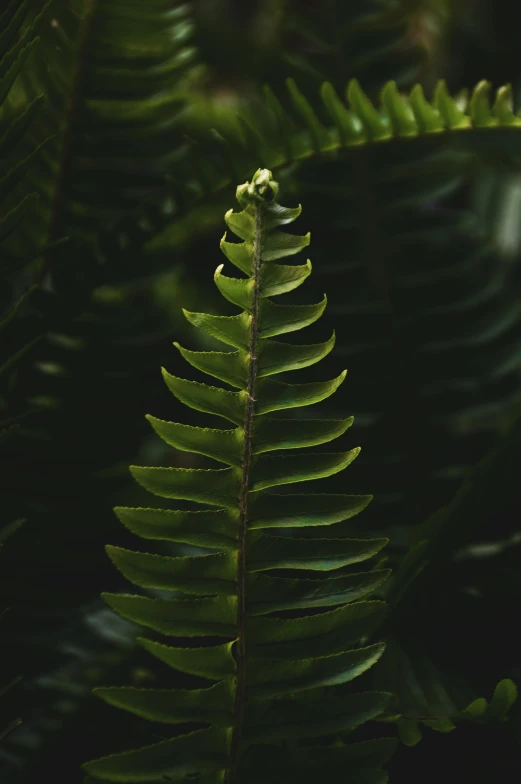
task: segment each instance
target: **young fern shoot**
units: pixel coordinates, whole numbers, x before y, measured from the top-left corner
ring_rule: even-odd
[[[378,554],[387,540],[350,539],[347,520],[362,510],[372,498],[365,495],[269,493],[270,488],[329,476],[346,468],[360,451],[316,453],[305,448],[323,445],[345,432],[353,420],[274,418],[272,412],[308,406],[331,396],[343,381],[345,372],[330,381],[294,384],[274,380],[275,375],[315,364],[333,349],[334,337],[320,344],[296,345],[272,339],[314,323],[323,313],[327,299],[312,305],[278,305],[270,299],[299,287],[311,273],[311,264],[293,265],[275,263],[300,251],[309,244],[309,235],[296,236],[278,230],[298,217],[302,208],[284,208],[275,201],[278,187],[269,170],[261,169],[236,192],[242,211],[226,213],[226,223],[243,242],[220,241],[224,254],[246,277],[226,277],[218,266],[214,280],[223,296],[242,310],[232,317],[185,312],[187,320],[233,349],[227,352],[178,350],[191,365],[232,387],[210,386],[163,373],[167,386],[178,399],[194,409],[222,417],[234,426],[228,429],[200,428],[147,417],[158,434],[171,446],[211,458],[226,466],[214,469],[131,467],[132,474],[143,487],[161,497],[193,502],[202,506],[192,511],[118,507],[115,511],[122,523],[141,538],[187,544],[205,549],[195,556],[173,558],[108,546],[108,553],[122,574],[142,589],[177,592],[174,598],[108,594],[105,601],[122,616],[171,638],[204,638],[191,648],[144,639],[139,641],[151,654],[178,671],[206,679],[209,685],[198,689],[99,688],[95,692],[107,702],[155,722],[170,724],[199,723],[201,728],[134,751],[122,752],[84,765],[92,779],[126,782],[197,781],[206,784],[260,784],[265,782],[314,781],[320,772],[349,778],[350,783],[386,780],[376,773],[394,747],[391,739],[353,744],[315,745],[318,738],[345,732],[381,714],[391,696],[381,692],[354,693],[350,682],[377,662],[384,645],[359,646],[384,612],[384,602],[362,600],[388,576],[388,570],[375,569],[353,574],[345,568]],[[203,644],[206,638],[224,638],[221,644]]]

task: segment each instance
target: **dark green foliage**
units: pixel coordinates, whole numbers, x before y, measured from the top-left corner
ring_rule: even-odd
[[[28,3],[11,0],[0,14],[0,200],[4,203],[7,196],[25,175],[36,153],[35,148],[26,150],[25,157],[20,151],[21,141],[41,104],[41,96],[37,97],[10,127],[5,120],[5,103],[21,70],[39,42],[35,34],[36,24],[27,28],[20,34],[22,23],[28,11]],[[0,455],[5,455],[5,444],[17,435],[18,419],[22,412],[11,409],[4,395],[6,379],[19,361],[32,347],[41,335],[9,344],[9,333],[19,311],[23,309],[35,289],[29,289],[7,310],[4,291],[0,296],[0,306],[3,312],[0,318]],[[16,234],[35,201],[34,194],[29,194],[25,197],[11,202],[9,211],[0,213],[0,274],[5,281],[17,271],[24,261],[10,259],[5,252],[5,244]],[[12,520],[6,517],[10,511],[3,502],[0,523],[0,545],[25,522],[23,518]],[[12,600],[13,594],[8,592],[8,582],[5,578],[5,569],[2,563],[0,574],[0,614],[6,612],[5,602]],[[18,675],[10,679],[9,668],[2,662],[2,683],[0,688],[2,693],[21,679]],[[20,719],[11,721],[6,728],[2,719],[0,727],[0,740],[20,724]],[[2,650],[6,647],[2,641]]]
[[[105,477],[101,473],[135,449],[143,428],[129,426],[126,440],[108,444],[91,428],[97,406],[109,413],[112,399],[121,413],[122,379],[114,365],[114,350],[139,338],[144,364],[134,351],[131,363],[120,355],[126,367],[132,364],[137,378],[146,373],[146,360],[154,361],[149,346],[161,344],[164,316],[151,317],[146,313],[151,293],[138,291],[116,292],[116,302],[106,303],[97,291],[102,285],[133,281],[151,273],[143,270],[142,246],[154,231],[163,206],[137,213],[136,203],[156,192],[164,169],[175,156],[171,135],[182,107],[181,82],[194,58],[194,49],[188,45],[191,31],[189,9],[179,4],[158,3],[147,13],[136,3],[129,24],[119,24],[128,12],[126,3],[33,3],[20,46],[38,29],[41,45],[8,97],[1,116],[7,125],[15,119],[5,139],[17,142],[17,157],[32,155],[30,166],[15,165],[1,206],[5,211],[21,199],[21,207],[34,199],[34,188],[40,197],[30,219],[20,224],[19,231],[10,233],[4,257],[6,278],[0,296],[4,307],[11,307],[6,342],[21,368],[7,376],[4,392],[10,420],[24,414],[16,441],[10,441],[4,454],[3,514],[27,516],[32,532],[28,545],[12,551],[12,590],[22,594],[44,580],[58,602],[74,607],[97,595],[97,586],[74,585],[71,565],[68,592],[54,581],[77,550],[96,552],[96,526],[90,544],[70,537],[71,506],[78,497],[89,496],[93,505],[85,513],[85,527],[102,515],[98,500],[125,484],[117,475]],[[113,190],[104,189],[105,203],[100,201],[96,183],[100,172],[110,168]],[[89,405],[80,419],[77,410],[87,385],[90,392]],[[22,600],[29,627],[40,621],[32,616],[32,602]],[[41,91],[47,94],[40,121],[28,124],[42,100]],[[42,547],[51,541],[46,561],[38,557]],[[86,562],[83,577],[93,575],[92,564]],[[19,617],[12,633],[17,637],[22,624]],[[138,168],[148,183],[136,182]],[[17,172],[26,174],[18,184],[13,181]],[[112,32],[115,24],[121,32],[117,41]],[[132,422],[137,421],[129,398]],[[129,217],[113,222],[124,211]],[[17,213],[10,211],[2,225]],[[15,304],[26,288],[22,302]],[[51,617],[59,617],[55,606]],[[142,121],[136,126],[137,111]]]
[[[380,719],[385,722],[396,722],[400,740],[408,746],[416,746],[422,739],[422,730],[426,727],[441,733],[453,732],[462,722],[468,721],[486,724],[508,721],[511,708],[517,702],[518,692],[516,684],[511,679],[504,679],[497,684],[490,703],[483,697],[469,699],[469,686],[455,683],[448,673],[442,673],[422,651],[409,643],[408,651],[395,642],[387,644],[375,682],[382,688],[392,689],[394,696],[389,715]]]
[[[416,3],[383,3],[378,0],[357,0],[347,3],[336,0],[320,3],[315,0],[300,2],[293,0],[289,4],[289,9],[285,32],[292,42],[294,51],[288,51],[285,62],[301,77],[319,84],[334,75],[335,85],[342,89],[348,79],[355,77],[363,80],[366,89],[373,91],[389,78],[390,73],[395,74],[400,83],[408,83],[417,75],[419,64],[425,52],[421,43],[415,45],[412,40],[411,29],[414,22],[415,7]]]
[[[12,3],[1,12],[1,49],[2,103],[0,118],[2,252],[0,303],[3,314],[0,342],[2,447],[2,526],[20,516],[27,518],[27,535],[14,537],[2,566],[2,604],[12,608],[2,621],[4,680],[10,672],[24,672],[23,714],[31,719],[27,735],[33,730],[38,674],[58,667],[60,642],[99,591],[91,556],[100,549],[105,535],[102,513],[107,493],[115,494],[124,483],[117,474],[101,475],[123,455],[128,458],[142,433],[138,423],[118,445],[102,444],[99,431],[92,431],[93,407],[109,412],[111,398],[122,413],[120,376],[109,387],[114,368],[106,335],[111,332],[119,349],[137,333],[141,342],[146,328],[152,335],[142,349],[143,357],[154,360],[149,347],[161,341],[161,316],[146,320],[148,294],[118,293],[119,308],[109,307],[92,293],[101,284],[144,277],[136,238],[151,237],[158,206],[143,232],[143,216],[135,213],[126,221],[107,226],[109,218],[136,204],[146,192],[129,171],[124,194],[114,177],[111,203],[94,215],[88,213],[101,205],[97,195],[85,193],[85,184],[96,188],[96,178],[85,170],[101,162],[97,149],[103,122],[106,133],[130,137],[109,149],[106,143],[104,164],[125,170],[150,148],[149,139],[156,136],[155,155],[162,156],[156,137],[168,132],[168,153],[172,153],[171,125],[158,132],[158,125],[183,102],[171,77],[185,74],[192,52],[185,45],[190,26],[186,6],[172,15],[167,30],[156,15],[168,12],[160,2],[148,30],[155,33],[143,47],[144,19],[123,30],[108,61],[98,46],[91,71],[83,71],[88,54],[84,46],[87,23],[94,21],[100,42],[107,33],[107,17],[119,15],[116,4],[99,4],[97,20],[85,15],[96,3]],[[121,94],[114,113],[111,101],[87,108],[86,84],[94,78],[95,68],[110,67],[120,77]],[[158,88],[158,68],[173,89],[167,105],[151,105],[149,122],[138,130],[128,112],[131,100],[141,100],[141,111]],[[150,68],[150,77],[138,91],[135,78],[130,92],[125,62],[139,71],[132,48],[138,46]],[[99,529],[95,525],[87,539],[71,533],[71,504],[84,497],[91,499],[76,527],[86,531],[95,519],[104,533],[98,544]],[[142,166],[150,180],[161,184],[161,172],[149,173],[153,155],[145,156]],[[88,385],[90,406],[78,418],[79,401]],[[80,214],[73,207],[72,192],[84,194]],[[84,566],[72,565],[72,553],[81,553]],[[138,376],[144,372],[133,351],[132,364]],[[12,752],[18,753],[17,739],[7,739]],[[96,95],[100,96],[102,78],[97,71]],[[96,131],[86,129],[87,122],[100,121]],[[129,401],[132,422],[139,421]],[[126,308],[127,318],[114,319]],[[133,248],[131,263],[125,245]],[[88,676],[78,674],[78,680],[89,682]],[[36,640],[41,654],[33,655]]]
[[[373,628],[363,647],[386,642],[386,654],[352,686],[393,693],[386,722],[366,722],[331,746],[330,739],[292,741],[290,752],[264,740],[249,756],[250,780],[292,781],[291,751],[300,750],[303,781],[327,780],[325,758],[335,756],[354,777],[372,760],[368,781],[385,781],[381,768],[394,743],[379,736],[399,733],[403,742],[387,764],[391,781],[518,781],[521,704],[517,699],[500,722],[479,711],[496,687],[513,695],[521,680],[515,610],[520,595],[519,556],[518,424],[513,426],[519,397],[519,58],[511,7],[502,0],[371,0],[347,2],[303,0],[201,0],[192,6],[175,0],[53,0],[15,1],[0,9],[0,219],[1,534],[26,521],[0,552],[1,688],[23,673],[23,680],[0,698],[0,735],[18,715],[24,722],[0,742],[0,780],[14,784],[55,777],[80,784],[80,761],[159,742],[170,728],[88,697],[91,686],[186,690],[209,687],[188,637],[167,647],[151,629],[147,648],[122,641],[115,615],[106,610],[90,638],[84,630],[98,613],[95,597],[102,586],[116,594],[126,585],[104,554],[102,543],[113,541],[112,557],[137,582],[146,570],[133,554],[133,533],[146,539],[158,586],[180,586],[187,573],[171,573],[169,559],[192,569],[202,551],[208,572],[193,574],[192,590],[224,589],[216,552],[234,552],[226,515],[187,514],[194,503],[178,501],[183,516],[168,511],[169,498],[145,514],[147,491],[129,481],[127,464],[149,465],[147,480],[164,489],[157,466],[208,471],[223,459],[233,474],[242,411],[235,411],[224,439],[216,417],[231,398],[200,393],[198,406],[214,405],[213,420],[200,411],[183,407],[206,372],[231,389],[244,378],[244,347],[221,350],[213,337],[194,326],[202,309],[212,317],[203,324],[230,340],[240,337],[239,320],[223,335],[217,312],[229,316],[245,306],[243,289],[228,292],[237,303],[220,301],[211,276],[217,232],[234,182],[244,181],[258,165],[273,169],[289,204],[304,203],[313,241],[314,274],[307,279],[308,301],[328,309],[288,351],[279,344],[266,361],[302,371],[301,405],[314,402],[315,421],[302,433],[300,408],[263,414],[268,426],[258,435],[265,450],[279,444],[291,457],[300,455],[303,435],[323,457],[312,462],[319,475],[334,469],[356,441],[365,447],[348,471],[314,480],[315,505],[308,498],[294,508],[289,485],[255,491],[266,496],[252,533],[271,535],[292,520],[276,551],[287,567],[275,576],[271,551],[257,547],[254,573],[259,616],[331,613],[331,579],[344,602],[363,589],[389,602],[391,612],[352,619],[353,634]],[[349,529],[349,552],[303,533],[302,518]],[[310,469],[307,461],[275,463],[278,453],[266,451],[262,483]],[[384,538],[391,540],[375,571],[393,567],[393,577],[376,588],[370,565]],[[156,382],[161,363],[175,376],[179,399]],[[293,570],[296,556],[307,577],[304,594]],[[310,273],[302,263],[289,274],[295,285]],[[144,600],[170,596],[160,587],[145,589]],[[326,378],[338,380],[339,389],[328,399]],[[376,498],[361,517],[367,495],[345,497],[353,490]],[[283,295],[289,306],[299,303],[297,291]],[[215,680],[230,676],[213,661]],[[343,365],[350,367],[349,384],[340,384]],[[203,725],[183,724],[174,731],[193,732]],[[169,349],[172,334],[179,335],[179,353]],[[194,366],[182,386],[184,359]],[[128,532],[109,513],[114,504]],[[221,498],[219,482],[207,491]],[[179,318],[184,304],[192,323]]]
[[[195,51],[190,45],[191,25],[188,6],[179,3],[149,2],[145,7],[142,3],[114,2],[107,3],[70,0],[66,2],[51,2],[44,14],[41,26],[41,42],[33,67],[25,73],[12,100],[12,111],[29,104],[41,93],[48,94],[45,116],[30,136],[30,143],[39,144],[49,136],[53,137],[29,173],[30,186],[42,194],[38,217],[26,229],[25,245],[32,250],[73,231],[76,236],[89,236],[113,218],[156,192],[163,172],[180,154],[181,141],[177,129],[184,102],[180,78],[194,61]],[[101,199],[97,185],[101,172],[108,176]]]
[[[15,521],[9,525],[4,527],[0,534],[0,555],[4,555],[1,552],[5,539],[19,528],[23,524],[24,520],[20,519]],[[14,729],[20,725],[22,719],[15,719],[10,721],[7,726],[0,726],[0,742]],[[7,690],[16,684],[20,680],[20,676],[16,676],[6,683],[2,683],[0,690],[0,696],[4,694]],[[2,608],[2,615],[5,611],[5,608]]]
[[[287,79],[286,84],[287,94],[284,98],[285,108],[269,87],[265,87],[261,97],[250,97],[251,105],[242,107],[241,118],[232,141],[235,155],[234,168],[241,166],[241,157],[254,153],[274,167],[317,156],[341,152],[345,148],[358,148],[373,144],[380,144],[411,137],[417,140],[415,147],[409,146],[408,151],[411,156],[418,147],[418,152],[431,155],[440,149],[440,144],[448,142],[464,151],[486,149],[486,135],[482,131],[495,129],[508,140],[507,129],[521,128],[521,119],[513,113],[511,89],[506,85],[497,90],[494,100],[490,101],[490,85],[485,80],[477,84],[465,105],[450,94],[443,79],[439,82],[431,99],[427,100],[421,85],[417,84],[406,94],[399,92],[395,81],[388,81],[382,87],[378,101],[372,102],[356,79],[350,80],[345,89],[345,101],[329,81],[322,84],[315,108],[293,79]],[[221,152],[221,159],[214,159],[224,167],[225,159]],[[518,133],[509,135],[514,144],[518,139]],[[464,132],[464,144],[457,141]],[[393,152],[405,149],[402,143]],[[221,179],[225,172],[218,172]]]
[[[162,497],[203,504],[203,510],[116,509],[122,522],[149,539],[158,538],[215,548],[186,557],[170,557],[109,547],[108,554],[123,574],[142,589],[177,592],[178,599],[106,594],[108,604],[126,618],[174,638],[173,647],[142,641],[148,650],[175,669],[207,679],[205,688],[189,690],[98,689],[100,698],[150,720],[176,725],[194,721],[209,727],[138,750],[85,764],[88,774],[113,781],[183,780],[189,774],[211,774],[211,780],[237,782],[292,772],[302,778],[325,766],[333,776],[346,768],[353,753],[349,748],[291,748],[288,742],[344,732],[382,713],[390,696],[384,692],[351,693],[345,686],[379,659],[383,646],[352,647],[371,630],[377,604],[356,601],[379,586],[388,574],[385,569],[349,574],[342,567],[365,560],[378,552],[385,542],[349,539],[349,525],[343,523],[367,504],[371,497],[278,494],[267,489],[333,475],[347,466],[358,455],[358,448],[340,454],[284,451],[325,444],[353,423],[272,417],[273,412],[289,410],[330,397],[343,377],[319,384],[294,385],[271,377],[317,362],[332,345],[332,340],[323,348],[297,346],[271,339],[303,328],[321,317],[326,301],[313,305],[275,304],[269,297],[287,293],[301,285],[311,272],[311,262],[299,266],[274,263],[304,249],[310,238],[276,231],[297,218],[301,210],[281,207],[275,200],[278,188],[269,171],[259,169],[250,182],[236,189],[242,212],[225,214],[228,227],[243,243],[220,242],[225,256],[247,277],[229,278],[218,266],[214,280],[224,297],[244,310],[236,317],[184,312],[190,322],[235,350],[204,354],[204,370],[218,380],[224,377],[234,390],[187,381],[162,371],[172,394],[194,409],[219,416],[236,425],[235,429],[206,429],[149,418],[156,432],[171,446],[208,456],[227,466],[223,469],[132,467],[134,478],[148,490]],[[229,638],[229,642],[199,647],[180,647],[175,638]],[[365,759],[348,772],[352,781],[365,781],[377,758]],[[185,358],[200,369],[197,354],[185,352]],[[276,747],[268,751],[260,745],[271,741]],[[287,535],[292,528],[299,529],[295,537]],[[290,609],[298,615],[277,615]],[[275,750],[282,743],[280,761]]]

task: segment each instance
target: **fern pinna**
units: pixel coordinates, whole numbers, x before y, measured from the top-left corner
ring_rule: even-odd
[[[383,692],[353,693],[349,682],[378,661],[383,644],[359,645],[381,616],[385,605],[378,601],[357,601],[380,585],[389,572],[380,568],[347,574],[345,567],[373,557],[387,541],[349,538],[345,522],[368,504],[370,495],[286,494],[267,492],[269,488],[333,475],[348,466],[360,452],[358,448],[342,453],[295,453],[284,451],[324,444],[345,432],[353,421],[270,418],[270,413],[314,404],[331,396],[344,379],[345,372],[333,380],[295,385],[271,379],[274,375],[314,364],[331,351],[335,338],[315,345],[293,345],[270,339],[314,323],[324,311],[326,300],[310,305],[278,305],[269,298],[298,288],[312,272],[309,260],[303,265],[275,264],[276,260],[298,253],[309,243],[309,236],[295,236],[276,229],[297,219],[302,208],[284,208],[275,201],[278,187],[269,170],[259,168],[252,180],[236,189],[242,212],[228,211],[225,222],[243,243],[221,242],[223,253],[246,277],[225,277],[218,266],[214,279],[223,296],[243,310],[238,316],[220,316],[186,312],[189,322],[234,349],[230,353],[180,350],[184,358],[198,369],[232,386],[234,391],[176,377],[162,370],[167,385],[177,398],[196,410],[225,418],[235,426],[231,429],[205,429],[148,417],[156,432],[171,446],[218,460],[226,468],[131,467],[134,478],[158,496],[203,504],[203,509],[188,511],[117,507],[117,516],[133,532],[145,538],[188,544],[204,549],[196,556],[172,557],[108,547],[109,554],[124,576],[143,589],[183,592],[172,598],[106,594],[108,604],[124,617],[171,637],[225,639],[225,643],[178,647],[144,639],[140,643],[155,657],[178,671],[206,679],[209,686],[197,689],[100,688],[95,691],[107,702],[154,721],[171,724],[200,723],[201,728],[134,751],[124,752],[85,764],[88,774],[97,779],[134,782],[193,781],[238,784],[287,780],[312,781],[319,771],[348,776],[351,783],[387,780],[380,767],[393,750],[392,738],[346,745],[335,737],[381,714],[391,696]],[[330,740],[317,747],[312,740],[322,737]],[[325,539],[322,526],[331,526]]]

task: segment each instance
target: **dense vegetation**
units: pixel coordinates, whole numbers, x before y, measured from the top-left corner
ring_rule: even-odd
[[[9,0],[0,11],[0,547],[0,778],[7,784],[28,784],[38,779],[247,784],[323,780],[364,784],[410,780],[515,781],[521,775],[521,652],[515,629],[521,582],[518,467],[521,459],[521,110],[521,65],[508,3],[483,0],[259,0],[245,4],[232,0]]]

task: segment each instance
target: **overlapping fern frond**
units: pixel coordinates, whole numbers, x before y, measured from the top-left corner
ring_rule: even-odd
[[[385,780],[376,770],[393,749],[391,739],[353,745],[315,746],[312,740],[351,729],[382,713],[390,695],[378,692],[353,693],[348,683],[376,663],[384,648],[378,643],[363,648],[358,645],[382,614],[382,602],[358,601],[378,587],[389,572],[376,568],[356,574],[345,567],[368,560],[384,546],[385,540],[351,539],[349,519],[367,506],[371,496],[274,493],[272,489],[336,474],[356,459],[358,448],[338,454],[291,450],[323,445],[349,429],[353,419],[286,419],[276,414],[325,400],[339,387],[345,373],[331,380],[296,385],[273,379],[276,375],[312,365],[331,351],[335,337],[321,344],[295,345],[272,339],[314,323],[324,311],[326,298],[313,305],[276,305],[270,298],[291,292],[308,279],[312,264],[290,265],[275,263],[304,249],[310,238],[276,231],[297,218],[301,208],[284,208],[275,201],[278,187],[267,170],[258,170],[251,181],[236,190],[242,212],[225,214],[227,225],[243,242],[220,241],[224,254],[246,277],[232,279],[216,269],[215,282],[223,296],[242,310],[238,316],[222,316],[185,312],[189,322],[233,349],[229,352],[196,352],[177,346],[192,366],[229,385],[231,389],[186,380],[162,371],[166,384],[177,398],[195,410],[223,418],[234,425],[231,429],[201,428],[147,417],[156,431],[169,445],[225,464],[224,469],[132,467],[133,476],[146,489],[162,497],[202,505],[187,509],[116,508],[117,516],[132,532],[146,539],[182,543],[197,548],[192,556],[174,557],[110,547],[108,553],[121,572],[135,584],[160,596],[105,595],[109,605],[124,617],[174,639],[174,646],[147,639],[140,641],[149,652],[173,669],[199,678],[200,688],[165,690],[118,688],[97,690],[98,695],[110,703],[156,722],[176,725],[189,723],[204,727],[136,751],[125,752],[85,764],[89,776],[115,781],[181,780],[192,775],[209,782],[287,781],[289,775],[310,782],[320,770],[351,775],[352,781]]]
[[[33,27],[39,19],[40,48],[32,53],[31,66],[18,79],[2,110],[2,120],[13,123],[1,144],[17,141],[20,164],[2,182],[5,187],[5,209],[11,209],[3,223],[6,233],[17,214],[13,207],[40,196],[32,219],[5,238],[13,257],[30,261],[50,242],[53,251],[43,260],[41,271],[31,270],[45,286],[33,286],[22,303],[10,312],[18,317],[10,320],[8,337],[16,355],[39,338],[46,336],[23,370],[32,399],[43,402],[47,416],[38,434],[32,430],[21,448],[7,461],[11,471],[7,478],[9,493],[22,499],[39,515],[61,501],[51,479],[43,477],[40,488],[27,492],[24,483],[39,461],[53,462],[57,485],[63,481],[70,428],[69,423],[83,384],[78,368],[92,360],[88,370],[90,383],[96,366],[106,373],[106,365],[93,358],[99,333],[107,350],[106,332],[111,330],[120,342],[132,340],[133,331],[120,335],[129,319],[112,329],[115,311],[92,302],[92,291],[99,285],[145,277],[140,250],[152,231],[149,212],[145,216],[135,215],[135,205],[146,195],[155,194],[165,167],[173,162],[183,145],[175,133],[184,104],[183,82],[195,58],[189,7],[173,0],[148,3],[64,1],[44,4],[40,2],[22,5]],[[24,15],[13,12],[17,4],[12,2],[2,18],[14,15],[7,31],[15,37]],[[47,105],[39,122],[25,129],[40,101],[39,92],[48,92]],[[28,52],[32,27],[25,23],[19,36],[20,58]],[[134,208],[127,222],[107,230],[108,219]],[[91,441],[95,472],[105,450]],[[16,405],[27,405],[15,384],[9,392]],[[108,174],[100,200],[99,173]],[[17,63],[9,71],[10,85],[19,69]],[[154,204],[154,218],[168,208]],[[11,307],[17,298],[15,289],[5,303]],[[56,522],[61,518],[55,505],[50,516]],[[105,408],[110,394],[107,383],[103,390]],[[15,173],[27,174],[23,183],[17,183]],[[68,245],[54,244],[69,235]],[[89,450],[85,441],[82,466]],[[55,417],[49,414],[50,408],[59,409]],[[157,339],[157,320],[152,329]],[[8,66],[10,55],[1,62]]]
[[[152,229],[143,232],[141,216],[132,214],[127,224],[106,228],[110,218],[131,209],[162,182],[162,170],[180,152],[173,139],[184,103],[182,81],[194,59],[194,48],[188,45],[191,34],[190,8],[175,1],[146,4],[121,2],[103,3],[70,0],[26,5],[15,15],[13,2],[2,18],[14,17],[6,32],[15,37],[22,21],[29,14],[19,35],[20,59],[32,51],[31,67],[21,74],[2,109],[3,122],[12,123],[1,144],[17,143],[16,154],[20,161],[1,182],[5,189],[4,210],[11,210],[3,222],[8,249],[17,266],[39,255],[49,242],[52,250],[44,259],[38,279],[47,283],[28,292],[22,306],[15,306],[17,320],[10,320],[8,336],[16,356],[43,336],[54,333],[53,338],[44,340],[25,371],[31,382],[31,395],[51,408],[70,400],[69,387],[79,390],[73,379],[74,349],[95,343],[100,316],[91,300],[93,289],[105,283],[143,277],[140,252]],[[44,427],[46,435],[24,444],[24,449],[10,461],[15,475],[12,490],[27,498],[19,484],[41,457],[42,441],[53,441],[58,456],[68,450],[59,433],[62,409],[56,427],[48,419]],[[10,226],[24,205],[36,198],[39,204],[31,219],[14,234]],[[41,91],[47,92],[47,104],[38,124],[27,125],[41,101]],[[100,201],[98,177],[101,171],[110,172]],[[37,52],[30,42],[35,24],[42,36]],[[19,296],[5,288],[6,306],[13,306]],[[83,324],[71,322],[90,308],[92,312]],[[16,62],[8,72],[10,85],[20,68]],[[10,393],[16,402],[26,404],[15,388]],[[54,245],[67,235],[71,236],[67,245]],[[24,182],[17,182],[16,172],[26,174]],[[1,63],[7,68],[11,58],[9,53]],[[155,215],[165,212],[154,203]]]
[[[177,130],[185,101],[182,82],[194,61],[195,49],[190,44],[192,29],[189,6],[176,1],[153,0],[145,5],[139,2],[87,2],[83,0],[68,0],[64,2],[52,2],[44,13],[40,47],[32,67],[23,77],[11,101],[13,113],[30,103],[42,90],[48,94],[48,108],[42,121],[32,134],[31,141],[39,142],[51,134],[53,138],[29,173],[30,186],[41,195],[38,217],[27,229],[26,244],[30,247],[58,239],[71,232],[80,236],[91,236],[112,218],[156,192],[165,168],[182,154],[183,143]],[[101,173],[105,183],[101,193],[98,186]]]
[[[34,532],[23,553],[15,550],[11,564],[14,583],[24,591],[31,563],[31,579],[40,581],[38,552],[50,542],[48,557],[63,565],[72,562],[71,549],[80,546],[65,534],[70,514],[63,487],[71,487],[71,497],[85,493],[94,504],[119,481],[99,478],[96,473],[135,452],[141,428],[127,428],[131,446],[123,438],[115,452],[88,423],[89,413],[75,433],[84,442],[77,466],[70,460],[72,431],[76,429],[78,397],[84,394],[85,372],[91,392],[90,405],[110,412],[112,400],[122,415],[120,378],[115,371],[108,331],[120,349],[138,338],[142,346],[147,327],[154,345],[160,340],[161,316],[151,315],[146,294],[119,294],[118,306],[93,300],[93,289],[103,284],[146,277],[136,237],[143,228],[134,206],[147,195],[155,194],[164,170],[184,147],[176,131],[185,102],[184,83],[195,59],[189,6],[173,0],[143,3],[67,1],[48,3],[40,19],[40,49],[32,55],[31,66],[18,80],[2,112],[7,122],[24,110],[34,111],[34,96],[45,90],[49,100],[40,119],[19,142],[22,157],[49,137],[53,137],[35,152],[24,182],[7,193],[7,208],[33,190],[40,197],[33,219],[8,238],[10,251],[25,259],[39,255],[49,241],[53,250],[31,274],[41,282],[29,292],[9,335],[11,344],[24,346],[44,336],[23,367],[24,384],[11,383],[9,403],[24,408],[33,403],[43,410],[6,458],[4,508],[22,502],[24,515],[34,521]],[[71,571],[68,592],[46,583],[59,602],[85,601],[85,594],[78,596]],[[129,221],[108,231],[107,224],[115,215],[133,212]],[[35,629],[43,614],[37,610],[26,626]],[[64,620],[55,609],[45,629]],[[31,20],[43,6],[39,0],[28,11]],[[118,318],[133,296],[130,317]],[[29,616],[35,605],[29,601],[22,603]],[[106,175],[104,188],[99,188],[100,172]],[[128,361],[136,374],[147,372]],[[153,354],[144,347],[142,354],[153,361]],[[55,572],[46,564],[46,581]],[[53,245],[67,234],[68,244]],[[48,473],[36,470],[36,465],[47,465]],[[22,27],[21,44],[28,37]],[[100,520],[99,506],[92,516]],[[137,421],[131,406],[131,421]],[[99,550],[99,539],[91,549]],[[13,129],[22,127],[15,119]],[[92,574],[91,564],[84,571]]]
[[[211,188],[230,178],[230,172],[225,170],[225,160],[229,167],[232,148],[234,175],[250,163],[253,155],[260,156],[265,164],[275,168],[308,159],[343,155],[345,150],[362,151],[367,145],[400,144],[391,148],[394,153],[404,149],[403,139],[408,139],[408,154],[434,155],[443,146],[453,146],[461,153],[487,151],[492,144],[498,151],[506,147],[514,157],[519,158],[521,118],[513,111],[511,86],[505,85],[497,90],[494,100],[490,100],[491,85],[485,80],[477,84],[469,97],[451,96],[443,79],[438,82],[430,101],[418,83],[408,92],[399,91],[395,81],[389,81],[382,87],[379,101],[372,102],[355,78],[348,83],[345,101],[330,82],[323,82],[317,107],[301,91],[293,78],[286,81],[290,106],[284,109],[279,98],[266,86],[258,99],[254,96],[241,110],[236,131],[228,139],[220,138],[219,153],[212,157],[208,145],[208,162],[204,157],[195,171]],[[229,158],[224,155],[227,149]]]

